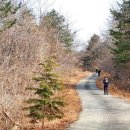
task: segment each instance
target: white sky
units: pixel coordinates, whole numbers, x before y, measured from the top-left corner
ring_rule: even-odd
[[[74,29],[74,30],[78,30],[78,36],[82,41],[86,41],[90,39],[90,38],[94,33],[100,35],[101,32],[106,29],[106,27],[108,20],[106,20],[110,18],[110,8],[114,5],[117,0],[56,0],[55,1],[51,8],[53,8],[55,9],[65,16],[69,21]],[[39,7],[35,5],[32,6],[35,8],[37,8]],[[35,2],[40,0],[32,0],[35,1]],[[49,2],[54,0],[48,0]],[[44,1],[46,0],[42,0],[40,1]],[[121,0],[118,0],[119,1]]]

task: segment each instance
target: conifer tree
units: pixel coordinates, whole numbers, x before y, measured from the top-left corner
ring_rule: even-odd
[[[126,0],[124,0],[122,4],[119,4],[120,9],[118,10],[111,10],[112,15],[113,15],[115,22],[117,23],[115,28],[111,30],[110,29],[110,34],[113,38],[113,43],[115,46],[115,48],[112,48],[112,52],[114,55],[115,56],[114,61],[115,61],[117,66],[124,65],[130,61],[130,14],[129,16],[130,8],[130,0],[124,1]]]
[[[102,48],[106,47],[104,46],[103,45],[103,44],[99,36],[95,34],[90,38],[89,42],[88,40],[88,45],[86,49],[85,56],[81,58],[82,64],[84,70],[86,69],[90,69],[90,71],[93,67],[95,63],[97,65],[99,63],[99,59],[101,61],[103,53]]]
[[[44,123],[45,119],[50,120],[56,119],[57,118],[61,118],[63,117],[63,113],[61,109],[64,105],[64,103],[63,98],[58,95],[58,93],[62,88],[62,82],[58,79],[58,75],[56,74],[55,74],[54,70],[56,66],[56,64],[53,57],[49,57],[43,64],[39,64],[43,66],[43,71],[39,77],[32,78],[37,82],[38,86],[32,87],[27,88],[27,90],[31,90],[34,91],[34,95],[36,95],[36,98],[31,98],[26,101],[28,104],[32,104],[28,107],[24,108],[25,110],[29,110],[29,115],[28,115],[33,121],[40,120],[42,123],[42,130],[44,129]]]
[[[45,26],[48,31],[52,29],[55,30],[56,33],[53,34],[53,37],[57,37],[55,36],[57,33],[58,37],[57,35],[59,42],[63,43],[66,48],[70,50],[73,44],[74,38],[75,33],[72,33],[71,29],[70,29],[69,25],[66,21],[65,17],[64,16],[59,14],[56,10],[53,9],[53,10],[49,12],[45,15],[41,21],[40,26]],[[56,38],[55,40],[57,40]],[[54,43],[54,40],[53,41]]]
[[[16,6],[11,3],[11,0],[3,0],[1,1],[0,2],[0,31],[2,31],[6,30],[6,29],[11,27],[16,23],[16,19],[14,15],[15,13],[16,15],[16,13],[21,6],[21,2],[18,6]]]

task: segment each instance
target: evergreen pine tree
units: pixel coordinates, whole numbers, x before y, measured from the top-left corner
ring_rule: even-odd
[[[69,25],[66,21],[64,16],[59,14],[60,13],[56,12],[57,11],[53,9],[53,10],[49,12],[45,15],[41,21],[40,26],[42,26],[40,27],[45,26],[48,31],[52,29],[55,30],[56,33],[53,34],[53,37],[57,37],[55,36],[56,34],[59,36],[57,36],[59,42],[63,43],[66,48],[70,50],[72,45],[73,45],[74,37],[75,33],[72,33],[71,28],[70,30]],[[58,40],[56,39],[55,39],[56,41]],[[54,40],[53,41],[54,43]]]
[[[0,2],[0,31],[2,31],[6,30],[6,29],[11,27],[16,23],[16,19],[14,15],[18,10],[21,6],[21,2],[18,6],[13,5],[11,2],[11,0],[3,0],[1,1]]]
[[[98,60],[99,60],[101,61],[103,53],[102,48],[106,49],[105,48],[105,46],[103,46],[102,42],[99,36],[95,34],[90,38],[89,42],[88,40],[88,45],[86,49],[85,56],[81,58],[83,69],[83,70],[87,69],[91,70],[93,67],[93,66],[98,64]]]
[[[30,87],[26,89],[34,91],[34,95],[36,95],[36,98],[31,98],[25,102],[29,103],[27,104],[32,104],[28,107],[24,108],[25,110],[29,110],[29,114],[28,116],[33,120],[40,120],[42,123],[42,130],[44,129],[44,123],[45,119],[50,120],[56,119],[57,118],[61,118],[63,117],[63,113],[61,109],[64,105],[64,101],[63,101],[62,97],[59,96],[58,93],[62,88],[62,82],[58,79],[58,75],[54,73],[54,68],[55,70],[56,65],[54,61],[54,58],[50,57],[42,64],[39,65],[42,65],[44,71],[43,72],[39,77],[32,78],[37,82],[38,86],[34,87]]]
[[[110,34],[113,38],[113,42],[115,46],[115,48],[112,48],[112,52],[115,56],[114,61],[115,61],[117,66],[124,65],[128,62],[130,61],[130,34],[129,36],[130,32],[130,14],[129,16],[130,8],[130,0],[126,1],[123,1],[122,5],[121,3],[120,5],[120,9],[118,10],[111,10],[111,12],[115,20],[116,23],[117,21],[116,27],[114,29],[110,30]]]

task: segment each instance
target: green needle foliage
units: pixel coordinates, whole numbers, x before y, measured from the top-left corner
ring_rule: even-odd
[[[75,32],[72,32],[69,26],[69,25],[66,20],[64,16],[59,14],[60,13],[56,12],[57,11],[53,9],[53,10],[47,13],[42,19],[40,24],[41,26],[43,25],[49,30],[53,29],[58,33],[55,33],[59,36],[57,37],[59,41],[59,42],[63,43],[66,48],[70,50],[71,50],[71,48],[73,44],[74,40]],[[57,40],[56,38],[55,40]]]
[[[123,0],[123,3],[122,4],[118,4],[119,6],[119,10],[111,10],[111,12],[114,18],[116,23],[117,23],[115,28],[111,30],[110,29],[110,34],[113,38],[113,43],[115,46],[115,48],[112,48],[112,52],[115,56],[114,60],[116,64],[116,66],[120,66],[125,65],[130,61],[130,14],[129,16],[130,12],[130,0]]]
[[[36,95],[37,98],[31,98],[26,101],[27,104],[32,104],[28,107],[24,108],[25,110],[29,110],[29,115],[28,115],[33,121],[40,120],[42,123],[42,130],[44,129],[44,123],[45,119],[49,120],[53,120],[57,118],[61,118],[63,117],[63,113],[62,110],[61,110],[64,105],[64,103],[63,98],[58,96],[59,91],[61,91],[63,87],[62,82],[58,79],[58,75],[56,74],[55,74],[54,70],[56,66],[56,64],[53,57],[49,57],[44,63],[40,64],[43,68],[43,72],[41,73],[39,77],[36,77],[32,79],[35,80],[37,84],[37,86],[35,87],[30,87],[26,89],[29,90],[33,91],[34,95]]]
[[[2,0],[0,3],[0,31],[3,31],[13,26],[16,22],[16,20],[15,15],[18,10],[21,6],[21,2],[18,6],[16,6],[11,3],[11,0]]]

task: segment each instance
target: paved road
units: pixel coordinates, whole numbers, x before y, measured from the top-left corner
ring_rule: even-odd
[[[95,74],[90,74],[89,77],[85,78],[86,79],[81,80],[77,86],[77,89],[81,98],[82,103],[83,107],[83,110],[80,115],[78,121],[77,121],[68,128],[68,130],[130,130],[130,101],[122,99],[109,95],[103,95],[103,91],[97,89],[96,84],[95,86],[95,81],[97,77]]]

